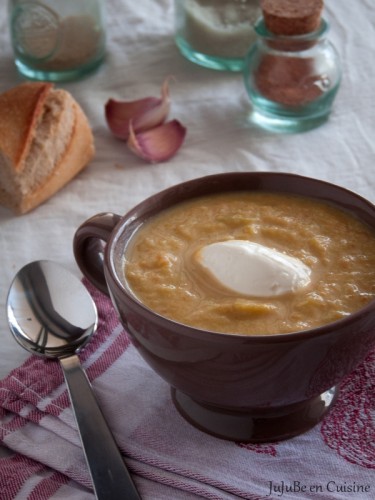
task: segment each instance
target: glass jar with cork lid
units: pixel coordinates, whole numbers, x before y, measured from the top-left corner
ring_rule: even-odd
[[[218,70],[241,71],[243,67],[243,61],[246,54],[255,37],[253,25],[260,13],[258,0],[175,0],[175,39],[180,52],[189,60],[199,65],[209,68]]]
[[[50,81],[63,81],[77,79],[96,69],[103,60],[105,52],[105,33],[103,3],[99,0],[8,0],[8,12],[11,40],[17,68],[22,75],[30,79]]]
[[[318,126],[326,121],[331,111],[333,102],[339,87],[341,78],[341,66],[338,54],[334,47],[327,39],[328,23],[322,18],[323,0],[305,0],[301,1],[283,0],[261,0],[262,16],[254,26],[257,37],[247,56],[244,67],[244,76],[245,86],[253,108],[252,121],[267,129],[284,132],[296,132],[310,129]]]

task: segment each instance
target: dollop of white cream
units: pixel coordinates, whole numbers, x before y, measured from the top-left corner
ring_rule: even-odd
[[[217,280],[224,287],[236,293],[259,297],[269,297],[281,295],[290,292],[295,292],[309,284],[311,280],[311,269],[300,260],[263,245],[244,240],[230,240],[214,243],[204,246],[195,254],[197,262]]]

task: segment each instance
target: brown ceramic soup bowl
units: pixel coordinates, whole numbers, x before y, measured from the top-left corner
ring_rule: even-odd
[[[343,188],[318,180],[291,174],[253,172],[219,174],[196,179],[171,187],[143,201],[124,216],[108,213],[98,214],[81,225],[74,236],[74,251],[76,260],[84,275],[99,289],[110,296],[123,324],[143,358],[171,387],[174,404],[183,417],[200,429],[221,438],[252,442],[265,442],[289,438],[308,430],[321,420],[334,403],[338,393],[340,381],[356,367],[375,344],[375,301],[341,320],[309,330],[283,334],[248,336],[218,333],[198,329],[181,324],[161,316],[143,305],[130,290],[123,275],[123,255],[128,243],[141,224],[159,212],[180,202],[213,193],[240,191],[269,191],[295,194],[328,201],[354,215],[375,229],[375,207],[363,198]]]

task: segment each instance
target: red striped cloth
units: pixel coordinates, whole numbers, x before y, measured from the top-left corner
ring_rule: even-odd
[[[86,283],[97,305],[100,319],[97,333],[80,356],[97,398],[143,498],[153,500],[206,498],[216,500],[240,498],[251,499],[269,498],[300,499],[371,499],[375,497],[375,351],[370,354],[362,365],[344,381],[337,404],[323,422],[308,433],[288,441],[264,445],[254,445],[224,441],[202,433],[183,420],[172,404],[168,385],[150,369],[136,351],[120,324],[109,299]],[[0,384],[0,437],[3,444],[12,451],[11,455],[0,459],[0,500],[63,498],[84,500],[94,498],[89,476],[59,362],[31,356],[23,365],[13,371]]]

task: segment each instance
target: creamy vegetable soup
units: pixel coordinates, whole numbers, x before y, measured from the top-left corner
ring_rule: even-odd
[[[161,315],[184,324],[212,331],[247,335],[277,334],[308,329],[340,319],[363,307],[375,297],[375,232],[363,223],[332,205],[308,198],[278,193],[236,192],[198,198],[175,206],[166,210],[145,223],[132,238],[124,257],[125,278],[134,294],[144,305]]]

